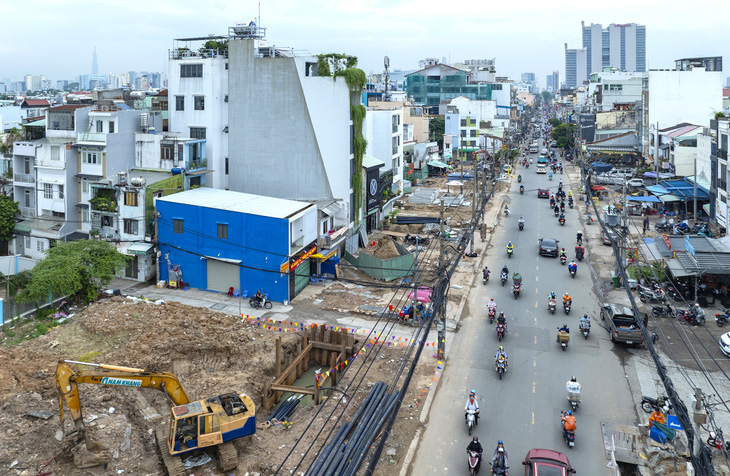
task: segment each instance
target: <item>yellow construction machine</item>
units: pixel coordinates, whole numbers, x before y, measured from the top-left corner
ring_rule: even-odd
[[[222,471],[229,471],[237,468],[238,456],[231,440],[254,434],[256,430],[255,406],[251,398],[244,393],[230,393],[198,401],[191,401],[177,376],[171,373],[135,368],[62,360],[57,364],[56,381],[59,398],[60,420],[64,422],[64,399],[75,424],[78,442],[84,442],[89,455],[99,454],[102,448],[86,436],[78,388],[79,383],[156,389],[165,392],[173,405],[170,412],[171,417],[167,434],[163,426],[156,429],[155,434],[165,468],[170,476],[181,476],[187,474],[179,456],[206,448],[216,448],[219,466]],[[70,364],[91,367],[77,371]],[[85,460],[90,462],[87,466],[99,463],[92,457]]]

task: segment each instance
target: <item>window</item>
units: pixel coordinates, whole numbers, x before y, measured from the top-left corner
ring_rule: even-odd
[[[124,204],[127,206],[137,207],[138,205],[138,196],[136,192],[125,192],[124,195]]]
[[[203,76],[203,64],[180,64],[180,74],[181,78],[194,78],[198,77],[199,78]]]
[[[161,159],[164,160],[173,160],[174,158],[174,145],[172,144],[162,144],[161,147]]]
[[[59,161],[61,158],[61,150],[60,146],[51,146],[51,155],[50,159],[54,161]]]
[[[46,251],[45,250],[45,245],[43,241],[41,240],[39,240],[36,242],[37,246],[37,251],[42,252]]]
[[[225,175],[228,175],[229,173],[229,159],[227,156],[225,159]]]
[[[138,233],[138,220],[128,219],[124,219],[124,233],[133,235],[137,235]]]
[[[194,96],[194,109],[197,110],[204,110],[204,96]]]
[[[476,137],[476,133],[477,131],[472,129],[470,132],[470,137]]]
[[[54,217],[61,218],[65,218],[65,213],[63,212],[52,211],[52,216]]]
[[[89,221],[89,213],[88,209],[82,209],[81,212],[81,219],[82,223],[88,223]]]
[[[173,219],[173,233],[180,234],[184,233],[183,232],[183,220],[181,219]]]
[[[24,207],[29,208],[31,207],[31,191],[29,190],[25,190],[24,195]]]
[[[25,239],[25,246],[26,248],[30,248],[31,246],[31,240],[30,236],[26,236]]]
[[[217,226],[217,237],[220,238],[224,239],[228,239],[228,224],[224,224],[218,223]]]
[[[175,96],[175,99],[176,111],[184,111],[184,96]]]
[[[461,119],[461,127],[466,127],[467,123],[467,120],[465,119]]]
[[[103,215],[101,218],[101,226],[104,227],[109,227],[113,226],[112,223],[112,217],[108,215]]]
[[[44,198],[47,199],[52,199],[53,197],[53,185],[48,183],[44,183],[43,186]]]
[[[227,103],[228,101],[228,97],[230,96],[226,95],[224,97],[224,102]]]
[[[115,131],[115,123],[114,121],[110,121],[109,124],[109,133],[114,133]]]
[[[103,131],[103,122],[99,120],[97,120],[96,123],[96,132],[98,133],[102,133]]]
[[[194,127],[190,127],[190,137],[194,139],[205,139],[206,137],[206,128]]]
[[[65,195],[64,194],[64,185],[60,184],[59,186],[58,184],[58,198],[60,199],[64,199]]]
[[[99,163],[98,158],[98,153],[95,151],[84,151],[82,154],[82,162],[86,164],[97,164]]]
[[[82,180],[82,193],[89,193],[89,183],[87,180],[83,179]]]

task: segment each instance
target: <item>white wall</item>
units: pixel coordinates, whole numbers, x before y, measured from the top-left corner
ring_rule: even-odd
[[[694,175],[694,160],[697,155],[697,147],[686,147],[674,146],[673,155],[675,170],[675,174],[682,177]]]
[[[393,190],[403,190],[403,117],[403,108],[389,110],[368,110],[364,123],[363,133],[368,143],[366,153],[384,162],[385,166],[381,169],[381,173],[393,169]],[[394,117],[397,124],[396,132],[393,132],[393,125]],[[393,153],[393,144],[396,144],[396,153]]]
[[[227,58],[220,57],[206,58],[195,57],[168,61],[168,102],[169,113],[168,128],[170,132],[178,132],[181,137],[190,137],[190,127],[206,127],[206,152],[209,170],[215,171],[207,174],[207,187],[222,189],[226,188],[225,159],[228,155],[228,134],[222,131],[228,124],[228,104],[224,101],[228,93],[228,71],[225,66],[228,62]],[[180,68],[181,64],[203,64],[203,78],[180,78]],[[194,110],[194,96],[205,96],[205,109],[201,111]],[[185,96],[184,111],[176,111],[176,96]]]
[[[695,68],[690,71],[651,71],[646,73],[649,79],[648,122],[653,125],[659,124],[659,130],[684,122],[694,124],[708,124],[710,119],[714,118],[715,113],[722,110],[722,92],[723,76],[722,72],[708,72],[701,68]]]

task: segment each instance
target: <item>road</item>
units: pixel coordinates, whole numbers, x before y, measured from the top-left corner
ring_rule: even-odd
[[[523,176],[524,195],[519,195],[519,185],[514,178],[506,198],[513,214],[508,217],[502,215],[485,262],[493,272],[487,287],[479,283],[471,292],[459,330],[450,346],[447,365],[429,413],[428,422],[409,474],[422,475],[467,474],[465,449],[470,440],[463,416],[463,410],[469,390],[475,389],[480,403],[482,419],[474,434],[479,436],[485,449],[485,456],[490,458],[497,441],[502,438],[509,453],[512,475],[524,474],[520,462],[530,448],[550,448],[566,453],[578,474],[591,475],[608,474],[600,426],[601,421],[628,423],[636,421],[626,374],[605,330],[600,327],[597,302],[589,269],[585,262],[579,263],[577,276],[573,279],[557,258],[537,257],[538,237],[556,237],[572,258],[576,232],[580,227],[577,209],[566,209],[567,224],[562,228],[550,209],[548,199],[537,199],[537,187],[549,187],[555,192],[560,177],[567,181],[567,176],[557,174],[550,183],[547,175],[537,175],[533,164],[529,169],[519,166],[517,172]],[[559,428],[560,410],[567,410],[565,384],[574,374],[583,387],[583,403],[577,412],[576,447],[570,450],[564,442]],[[494,355],[499,344],[494,327],[486,318],[486,305],[490,297],[494,297],[499,310],[504,311],[508,321],[508,333],[502,343],[509,355],[509,369],[500,382],[494,367]],[[520,271],[525,289],[519,299],[515,300],[508,285],[500,286],[499,271],[506,262],[511,272]],[[560,297],[567,290],[573,298],[573,309],[567,317],[560,307],[554,316],[547,311],[547,296],[552,290]],[[557,327],[564,323],[570,326],[572,339],[566,352],[556,342]],[[586,341],[578,332],[578,320],[585,312],[593,317],[593,331]],[[513,259],[507,260],[506,245],[510,239],[515,249]],[[520,215],[526,219],[525,231],[518,231],[517,222]],[[488,466],[482,466],[482,472],[489,475]]]

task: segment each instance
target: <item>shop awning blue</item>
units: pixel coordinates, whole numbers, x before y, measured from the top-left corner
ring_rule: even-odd
[[[656,195],[664,195],[669,193],[669,192],[664,186],[660,185],[653,185],[651,186],[646,186],[647,190]]]
[[[642,202],[660,202],[660,200],[655,196],[628,196],[625,198],[629,201]]]
[[[642,174],[643,177],[652,178],[656,178],[657,173],[653,171],[649,171]],[[660,172],[659,174],[659,178],[662,179],[667,179],[673,177],[673,174]]]
[[[681,200],[689,200],[695,198],[695,188],[694,184],[687,180],[669,180],[660,182],[660,185],[667,189],[668,192],[676,196]],[[696,189],[697,194],[696,196],[697,200],[709,200],[709,194],[698,185]]]

